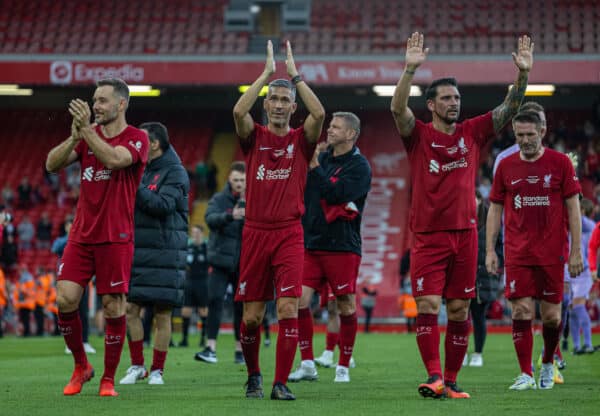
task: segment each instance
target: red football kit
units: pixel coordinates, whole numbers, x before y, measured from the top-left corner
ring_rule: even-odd
[[[129,126],[114,138],[105,138],[99,125],[95,132],[112,147],[123,146],[131,153],[133,164],[126,168],[115,170],[107,169],[83,140],[76,146],[75,151],[81,164],[81,188],[74,221],[59,269],[58,279],[73,281],[83,286],[95,275],[98,293],[127,293],[133,253],[134,221],[134,210],[136,193],[148,158],[149,144],[147,135],[139,129]]]

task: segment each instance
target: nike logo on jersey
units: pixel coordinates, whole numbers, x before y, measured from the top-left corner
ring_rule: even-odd
[[[474,287],[470,288],[464,288],[464,292],[467,293],[473,292],[472,291],[476,288]]]
[[[435,144],[437,143],[433,142],[431,144],[432,147],[437,148],[445,148],[445,146],[443,145]]]
[[[273,148],[269,147],[265,147],[261,146],[260,145],[259,150],[263,151],[265,150],[269,150]]]
[[[283,287],[281,288],[281,292],[285,292],[295,287],[295,285],[291,285],[293,286]]]
[[[350,284],[345,284],[343,285],[339,285],[337,286],[337,290],[341,290],[348,286]]]
[[[118,282],[111,282],[110,285],[112,287],[114,287],[124,283],[124,281],[120,281]]]
[[[514,185],[522,181],[524,179],[516,179],[518,180],[513,180],[511,181],[511,185]]]

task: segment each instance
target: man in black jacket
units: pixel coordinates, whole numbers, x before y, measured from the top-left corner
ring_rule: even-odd
[[[150,143],[149,161],[136,196],[135,217],[135,249],[127,305],[127,324],[129,336],[129,346],[132,364],[119,384],[133,384],[149,374],[144,366],[143,345],[144,332],[140,315],[141,306],[154,308],[156,331],[152,365],[148,384],[164,384],[162,376],[171,334],[171,316],[173,307],[180,307],[183,302],[187,249],[189,179],[180,159],[170,144],[166,127],[158,122],[143,123],[139,128],[147,132]]]
[[[312,345],[313,323],[309,305],[314,292],[327,283],[336,297],[340,318],[340,354],[334,382],[349,382],[349,366],[357,330],[356,305],[356,284],[361,258],[361,237],[360,230],[362,214],[371,182],[371,170],[368,162],[355,145],[360,133],[360,120],[355,114],[347,112],[335,112],[327,131],[327,142],[319,144],[310,163],[305,196],[306,211],[303,218],[305,253],[302,296],[300,300],[298,316],[299,344],[302,360],[298,369],[290,374],[288,381],[315,380],[317,376]]]
[[[195,354],[196,360],[212,363],[217,363],[216,348],[216,343],[223,311],[223,301],[228,285],[231,284],[234,293],[238,284],[242,231],[245,215],[245,204],[244,195],[246,187],[245,162],[237,161],[231,165],[228,182],[222,192],[217,193],[210,199],[205,216],[206,222],[210,230],[208,246],[208,261],[213,270],[209,274],[208,286],[209,298],[207,345],[204,350]],[[233,313],[236,344],[234,361],[239,364],[243,364],[244,360],[240,342],[240,326],[242,314],[242,302],[234,302],[234,309]]]

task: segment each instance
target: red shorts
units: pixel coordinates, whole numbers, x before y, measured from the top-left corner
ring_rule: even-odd
[[[281,297],[300,297],[302,293],[302,282],[304,249],[303,230],[300,223],[280,228],[267,229],[250,226],[246,223],[243,228],[242,239],[242,248],[240,260],[240,277],[235,297],[235,301],[249,302],[254,301],[266,301]]]
[[[509,299],[514,299],[528,297],[546,301],[550,303],[557,304],[561,303],[563,298],[564,282],[564,272],[563,265],[532,266],[520,265],[506,265],[505,269],[506,275],[505,297]]]
[[[477,243],[477,229],[473,229],[453,231],[443,231],[427,233],[414,233],[414,244],[411,250],[410,267],[412,291],[413,296],[438,295],[448,299],[466,299],[475,297],[475,286],[478,248]]]
[[[57,280],[65,280],[74,282],[85,288],[92,277],[96,275],[96,288],[98,294],[123,293],[128,293],[134,248],[133,243],[80,244],[69,240],[60,263]]]
[[[311,251],[306,250],[304,257],[304,274],[302,284],[318,291],[327,283],[333,294],[337,296],[348,294],[354,294],[356,291],[356,282],[361,261],[361,257],[355,253],[345,252]]]

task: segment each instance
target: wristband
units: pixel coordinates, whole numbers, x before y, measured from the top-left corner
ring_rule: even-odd
[[[302,77],[299,75],[297,75],[292,78],[291,79],[292,84],[296,85],[297,84],[302,81],[303,81]]]
[[[405,68],[404,72],[409,74],[414,75],[416,71],[417,70],[410,71],[412,70],[406,69]]]

